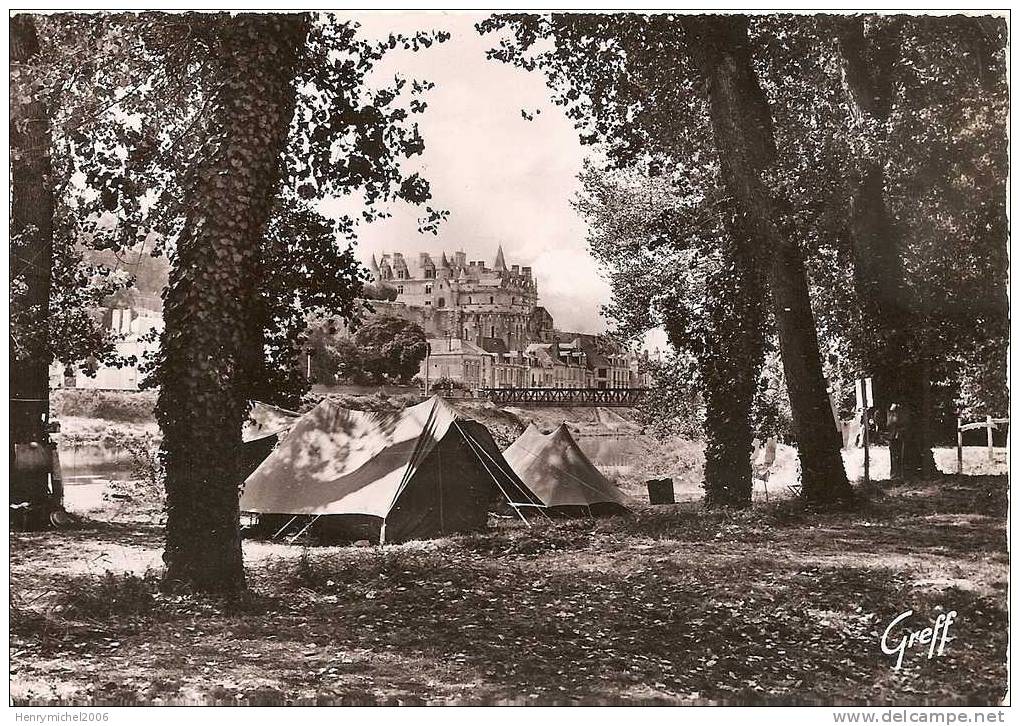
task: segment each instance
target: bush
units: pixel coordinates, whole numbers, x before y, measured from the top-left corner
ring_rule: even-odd
[[[131,513],[146,519],[158,519],[163,514],[165,503],[165,467],[159,455],[159,441],[152,437],[124,439],[123,445],[131,460],[132,478],[129,480],[112,480],[103,495],[104,500],[130,509]]]
[[[66,617],[88,619],[101,619],[110,617],[143,614],[151,610],[155,602],[154,594],[158,591],[159,575],[151,570],[140,576],[132,574],[107,571],[100,575],[68,580],[54,608]]]
[[[430,392],[435,393],[446,391],[459,390],[464,391],[469,390],[467,385],[462,381],[448,377],[439,377],[430,385]]]
[[[155,416],[154,411],[157,395],[155,391],[106,391],[87,389],[63,389],[52,392],[50,401],[51,413],[56,417],[79,417],[101,419],[119,422],[147,423],[154,421]]]

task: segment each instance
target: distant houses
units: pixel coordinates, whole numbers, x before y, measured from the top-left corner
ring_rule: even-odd
[[[528,344],[523,351],[508,351],[497,341],[488,340],[479,345],[472,342],[453,338],[429,338],[430,353],[422,364],[420,376],[424,382],[452,381],[472,390],[483,388],[641,388],[649,386],[649,375],[642,369],[648,355],[620,349],[605,350],[609,342],[597,336],[578,335],[570,340]]]
[[[121,366],[104,365],[96,361],[89,361],[76,365],[68,365],[56,361],[49,366],[50,389],[67,388],[114,390],[138,390],[141,380],[140,367],[147,355],[151,355],[158,347],[157,335],[164,328],[160,301],[157,297],[138,294],[117,295],[108,302],[109,306],[97,312],[103,316],[103,323],[114,338],[116,354],[120,360]]]

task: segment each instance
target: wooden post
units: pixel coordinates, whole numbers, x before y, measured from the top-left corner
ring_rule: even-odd
[[[988,459],[990,462],[994,460],[993,443],[993,435],[992,433],[994,425],[991,415],[987,415],[986,418],[987,444]]]
[[[963,437],[962,420],[958,416],[957,421],[957,451],[958,473],[962,475],[963,471]]]
[[[865,484],[870,483],[870,464],[869,441],[869,416],[867,407],[865,407],[863,414],[863,424],[864,462],[864,480]]]

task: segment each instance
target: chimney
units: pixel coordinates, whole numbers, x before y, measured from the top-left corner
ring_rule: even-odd
[[[531,279],[532,273],[532,268],[529,266],[523,266],[522,269],[522,273],[525,278]]]
[[[520,270],[520,269],[519,265],[515,264],[511,266],[511,272],[515,275],[519,274]]]

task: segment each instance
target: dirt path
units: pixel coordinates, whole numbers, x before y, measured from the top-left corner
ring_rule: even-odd
[[[642,509],[633,518],[556,522],[534,527],[502,525],[487,533],[383,548],[319,547],[246,542],[245,549],[253,595],[235,601],[162,595],[156,591],[161,531],[157,526],[95,524],[72,532],[11,534],[12,580],[16,597],[12,617],[12,691],[18,701],[115,702],[490,703],[783,703],[996,704],[1005,692],[1007,552],[1005,539],[1006,477],[948,477],[930,483],[871,491],[869,504],[850,514],[808,514],[787,502],[738,514],[709,513],[692,504]],[[929,660],[917,649],[908,652],[900,672],[878,646],[887,623],[908,609],[915,629],[931,624],[940,613],[956,609],[959,618],[944,656]]]

